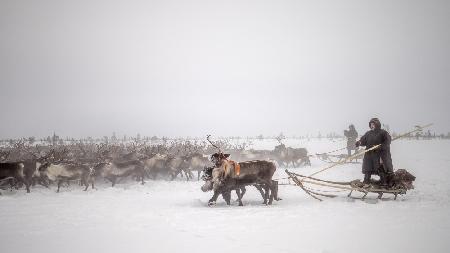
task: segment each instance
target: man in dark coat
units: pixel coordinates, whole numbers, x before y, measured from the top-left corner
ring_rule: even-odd
[[[379,148],[373,150],[365,153],[363,159],[362,172],[365,176],[364,177],[364,183],[370,183],[370,179],[372,174],[380,175],[380,180],[382,185],[387,185],[387,178],[393,173],[393,169],[391,156],[390,149],[391,137],[389,133],[381,128],[381,122],[376,118],[372,118],[369,123],[370,130],[363,135],[360,140],[355,143],[356,146],[366,146],[366,149],[369,149],[374,146],[381,144]]]
[[[344,134],[346,138],[347,136],[347,146],[348,156],[352,155],[351,154],[352,149],[353,150],[357,151],[357,148],[355,144],[358,134],[353,124],[352,123],[349,127],[349,130],[344,130]]]

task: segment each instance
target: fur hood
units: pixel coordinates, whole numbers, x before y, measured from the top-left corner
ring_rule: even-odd
[[[375,124],[375,129],[381,129],[381,123],[378,118],[372,118],[369,122],[369,126],[370,128],[370,124],[373,123]]]

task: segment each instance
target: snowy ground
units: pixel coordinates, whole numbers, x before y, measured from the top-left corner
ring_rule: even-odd
[[[340,193],[341,197],[320,202],[311,198],[294,186],[280,186],[280,196],[284,199],[271,206],[261,205],[262,199],[254,188],[248,187],[243,208],[236,205],[227,206],[220,197],[216,206],[208,208],[206,203],[213,193],[204,193],[200,191],[201,182],[167,181],[149,181],[143,186],[131,182],[120,184],[113,188],[101,183],[96,190],[85,192],[73,185],[57,194],[54,189],[34,188],[30,195],[23,192],[4,192],[0,199],[0,252],[126,252],[296,252],[448,252],[450,248],[448,237],[450,233],[450,185],[447,181],[450,177],[450,141],[413,141],[403,140],[392,143],[392,153],[395,169],[406,168],[416,176],[415,189],[395,201],[388,199],[377,202],[375,194],[366,202],[347,198],[345,193]],[[334,168],[318,177],[340,181],[361,178],[360,164],[351,164]],[[299,140],[287,140],[286,145],[307,147],[310,153],[324,152],[344,146],[344,141],[331,142],[325,139],[308,142]],[[327,165],[313,157],[311,168],[294,168],[295,173],[309,174]],[[273,148],[274,142],[254,142],[254,148]],[[275,178],[285,177],[284,170],[279,168]]]

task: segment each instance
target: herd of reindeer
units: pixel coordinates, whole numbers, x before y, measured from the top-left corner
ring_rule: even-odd
[[[201,173],[214,166],[214,161],[211,155],[216,153],[217,144],[234,161],[271,160],[277,162],[278,166],[293,166],[310,165],[309,157],[306,148],[295,148],[287,147],[281,143],[272,150],[261,150],[245,149],[245,145],[231,145],[228,140],[217,141],[215,145],[210,142],[202,141],[189,141],[177,140],[156,144],[151,144],[136,141],[128,143],[89,143],[80,141],[62,145],[49,145],[31,144],[25,139],[21,139],[0,148],[0,190],[25,188],[28,193],[31,187],[38,185],[49,187],[56,184],[59,193],[61,186],[69,186],[71,181],[75,181],[77,186],[83,186],[85,191],[91,186],[93,190],[96,182],[109,181],[113,186],[126,178],[131,179],[143,184],[149,179],[154,180],[158,179],[173,180],[180,176],[191,181],[197,173],[197,180],[200,180]]]

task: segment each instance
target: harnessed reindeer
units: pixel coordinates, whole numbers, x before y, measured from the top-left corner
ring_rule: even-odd
[[[233,190],[240,189],[248,185],[260,185],[264,190],[264,204],[272,204],[274,198],[277,198],[277,187],[272,178],[276,170],[275,164],[271,162],[258,160],[238,163],[228,159],[229,154],[224,154],[219,147],[213,144],[209,139],[209,134],[206,139],[211,143],[211,145],[219,150],[218,152],[211,155],[211,161],[214,165],[214,169],[212,171],[212,176],[210,180],[206,181],[202,188],[203,191],[214,190],[214,196],[208,201],[209,205],[214,204],[220,194],[228,194]],[[241,198],[240,193],[237,191],[239,199]]]

